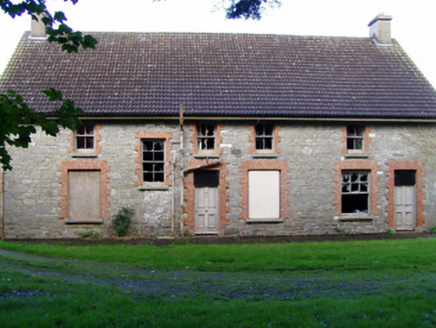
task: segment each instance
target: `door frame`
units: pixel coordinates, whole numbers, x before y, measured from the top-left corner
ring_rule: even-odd
[[[227,214],[229,211],[228,200],[229,202],[228,185],[227,176],[229,175],[229,171],[227,170],[226,163],[219,161],[213,161],[205,159],[200,160],[194,160],[188,163],[185,173],[185,181],[186,193],[184,193],[184,199],[186,203],[184,207],[184,213],[186,213],[186,217],[184,218],[182,223],[185,230],[189,233],[194,233],[195,223],[195,197],[194,176],[194,172],[198,170],[215,170],[219,171],[219,184],[218,188],[219,196],[219,230],[218,234],[222,234],[229,223],[229,219],[227,218]]]
[[[417,210],[416,179],[416,170],[394,170],[394,210],[395,226],[395,230],[400,231],[414,231],[416,227],[417,219]],[[405,192],[407,194],[406,190],[411,191],[410,210],[411,214],[410,222],[404,218],[402,220],[401,227],[397,217],[397,213],[400,205],[402,208],[402,215],[406,215],[406,211],[403,209],[408,205],[404,203]],[[408,172],[408,174],[413,174],[413,179],[411,175],[402,179],[396,176],[401,172]],[[399,205],[397,197],[400,192],[401,196],[403,202]],[[403,180],[409,179],[409,181],[399,181],[400,179]]]
[[[416,170],[415,179],[416,211],[416,230],[421,231],[426,220],[424,215],[425,207],[424,201],[426,197],[424,190],[425,185],[424,178],[424,162],[418,161],[388,161],[386,163],[388,168],[385,172],[387,178],[386,183],[387,190],[386,197],[387,202],[385,207],[386,221],[389,229],[395,229],[395,194],[394,190],[395,186],[395,170]]]

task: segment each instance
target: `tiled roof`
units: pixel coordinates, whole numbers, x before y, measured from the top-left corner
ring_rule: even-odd
[[[350,118],[436,118],[436,92],[396,42],[391,46],[379,46],[370,38],[289,36],[283,35],[163,33],[90,33],[99,40],[96,50],[79,51],[79,54],[68,54],[60,51],[58,46],[39,39],[32,39],[25,33],[0,81],[0,92],[9,89],[14,89],[23,95],[30,105],[42,111],[50,112],[50,108],[40,90],[50,87],[55,87],[63,91],[65,97],[73,99],[90,115],[107,116],[153,116],[178,115],[179,105],[183,103],[186,115],[211,116],[315,117]]]

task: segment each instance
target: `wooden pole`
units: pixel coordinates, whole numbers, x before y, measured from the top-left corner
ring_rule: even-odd
[[[183,163],[184,155],[183,151],[184,135],[184,129],[183,125],[184,121],[183,114],[183,106],[181,103],[180,108],[179,118],[180,136],[180,153],[181,157],[179,162],[180,164],[180,232],[181,238],[184,238],[184,182]]]

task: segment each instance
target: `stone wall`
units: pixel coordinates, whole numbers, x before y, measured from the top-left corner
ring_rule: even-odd
[[[188,127],[196,122],[186,122],[183,137],[183,151],[181,151],[179,126],[177,121],[123,121],[99,121],[99,151],[94,155],[78,156],[71,151],[72,131],[62,131],[55,139],[38,132],[34,137],[28,149],[11,149],[13,171],[5,173],[4,218],[5,238],[42,238],[77,237],[79,233],[94,230],[106,236],[114,236],[114,229],[109,218],[93,224],[69,224],[62,214],[62,174],[61,167],[68,161],[104,161],[108,168],[106,181],[108,193],[104,203],[110,218],[122,207],[132,208],[136,211],[129,234],[136,237],[153,236],[162,237],[180,234],[181,176],[184,177],[183,207],[185,211],[183,218],[183,230],[193,233],[193,196],[189,173],[181,174],[182,170],[200,165],[207,165],[214,161],[221,161],[211,169],[224,170],[220,176],[220,198],[220,235],[285,235],[349,233],[365,233],[384,232],[390,227],[388,222],[390,206],[388,185],[392,188],[388,174],[391,163],[415,162],[422,167],[421,215],[417,231],[427,230],[436,225],[436,150],[435,125],[427,123],[369,123],[368,154],[357,158],[344,155],[344,124],[337,122],[273,121],[276,125],[276,152],[267,156],[259,156],[253,153],[253,121],[219,121],[219,150],[216,155],[209,158],[197,155],[193,143],[195,130]],[[274,167],[275,163],[286,163],[281,173],[286,175],[281,189],[285,216],[280,220],[269,223],[248,223],[244,214],[245,188],[242,168],[247,163],[263,168]],[[375,186],[371,186],[371,201],[377,209],[369,219],[346,220],[337,214],[338,182],[338,167],[346,167],[353,163],[372,163]],[[137,185],[138,177],[138,136],[166,132],[168,150],[166,158],[168,172],[165,185],[158,188]]]

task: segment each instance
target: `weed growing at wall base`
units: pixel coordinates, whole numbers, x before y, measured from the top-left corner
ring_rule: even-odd
[[[133,209],[128,209],[130,208],[123,207],[123,208],[119,210],[117,214],[113,216],[113,223],[115,227],[116,232],[119,237],[122,237],[127,235],[128,229],[130,225],[132,217],[133,217],[135,212]]]

